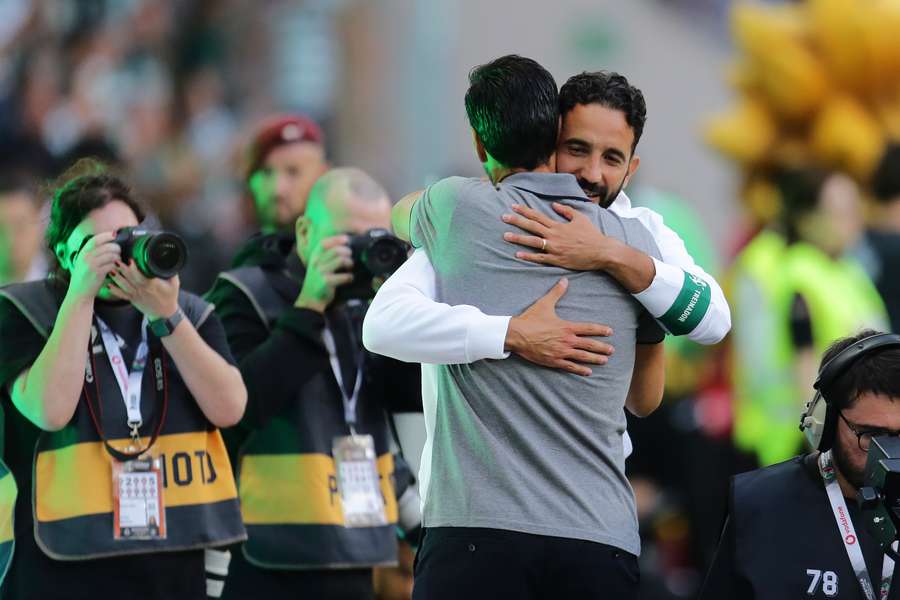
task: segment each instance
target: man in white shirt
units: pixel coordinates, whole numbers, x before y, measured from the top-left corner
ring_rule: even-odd
[[[672,335],[684,335],[700,344],[715,344],[725,337],[731,326],[730,309],[719,284],[693,260],[680,237],[664,224],[660,215],[647,208],[634,207],[623,190],[641,162],[635,150],[643,129],[646,111],[642,94],[617,73],[601,72],[573,75],[560,90],[561,131],[556,157],[557,172],[572,173],[589,198],[622,217],[638,218],[652,234],[661,253],[662,261],[645,256],[636,261],[634,253],[643,254],[600,232],[581,215],[556,202],[553,207],[566,221],[555,221],[522,206],[502,220],[523,229],[525,233],[507,232],[504,239],[534,250],[516,253],[520,259],[577,270],[604,270],[630,292]],[[406,361],[433,364],[456,364],[506,358],[511,351],[535,363],[584,375],[590,374],[589,364],[604,364],[611,348],[598,342],[588,347],[586,337],[598,334],[557,318],[552,307],[564,291],[556,288],[523,314],[514,317],[486,315],[472,305],[451,306],[436,302],[434,268],[421,248],[384,284],[370,307],[364,327],[364,344],[372,351]],[[421,192],[404,197],[394,208],[394,229],[401,237],[408,232],[411,209]],[[432,397],[426,372],[423,393]]]

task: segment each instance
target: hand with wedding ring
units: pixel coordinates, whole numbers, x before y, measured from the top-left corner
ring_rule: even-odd
[[[624,243],[614,238],[604,235],[587,216],[568,206],[555,201],[552,206],[555,212],[565,219],[561,221],[556,220],[545,214],[529,207],[515,204],[511,207],[516,214],[503,214],[502,221],[523,230],[529,235],[507,232],[502,235],[506,241],[537,250],[538,252],[516,251],[516,257],[527,261],[581,271],[604,270],[607,266],[608,260]]]

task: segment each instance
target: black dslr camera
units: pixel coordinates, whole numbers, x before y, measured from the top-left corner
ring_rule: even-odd
[[[137,267],[145,276],[154,278],[170,279],[180,272],[187,260],[187,247],[183,239],[175,233],[163,231],[150,231],[134,227],[128,227],[119,229],[114,240],[121,248],[121,260],[126,263],[133,258]]]
[[[869,531],[877,540],[882,551],[890,556],[897,562],[900,558],[891,548],[891,544],[898,539],[898,529],[900,529],[900,438],[892,436],[881,436],[873,439],[869,448],[865,472],[864,486],[858,492],[858,500],[864,521]]]
[[[384,229],[371,229],[362,234],[351,236],[348,244],[352,251],[353,269],[353,281],[337,288],[335,295],[335,304],[349,300],[367,300],[373,298],[375,294],[372,286],[374,277],[388,278],[406,261],[409,248],[407,244]]]

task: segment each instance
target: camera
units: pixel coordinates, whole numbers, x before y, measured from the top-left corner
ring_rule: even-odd
[[[373,278],[378,277],[387,278],[397,270],[406,260],[409,246],[386,229],[377,228],[358,235],[351,236],[348,244],[352,251],[353,269],[353,281],[337,288],[335,296],[336,303],[353,299],[364,300],[373,298],[375,294],[372,285]]]
[[[891,544],[898,539],[898,529],[900,529],[900,438],[892,436],[880,436],[873,439],[869,448],[865,471],[864,487],[859,490],[857,498],[862,514],[863,519],[869,531],[877,541],[882,551],[898,561],[898,557],[891,548]]]
[[[150,231],[133,227],[119,229],[114,240],[120,247],[122,261],[127,262],[133,258],[137,267],[145,276],[154,278],[170,279],[180,272],[187,260],[187,247],[183,239],[175,233],[163,231]]]

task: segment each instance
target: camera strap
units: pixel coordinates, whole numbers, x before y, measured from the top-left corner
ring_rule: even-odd
[[[355,426],[357,418],[357,405],[363,379],[363,351],[355,352],[358,357],[356,361],[357,373],[352,391],[348,392],[342,374],[334,337],[330,329],[326,327],[323,331],[323,340],[329,355],[329,361],[342,396],[345,422],[355,436]]]
[[[878,595],[876,596],[873,585],[870,579],[858,538],[847,508],[846,501],[842,493],[835,474],[830,450],[820,454],[818,461],[819,470],[824,482],[829,501],[846,551],[852,567],[866,600],[885,600],[888,596],[891,587],[894,569],[894,560],[885,554],[883,561],[882,576]],[[893,545],[895,552],[897,547],[897,541]]]

